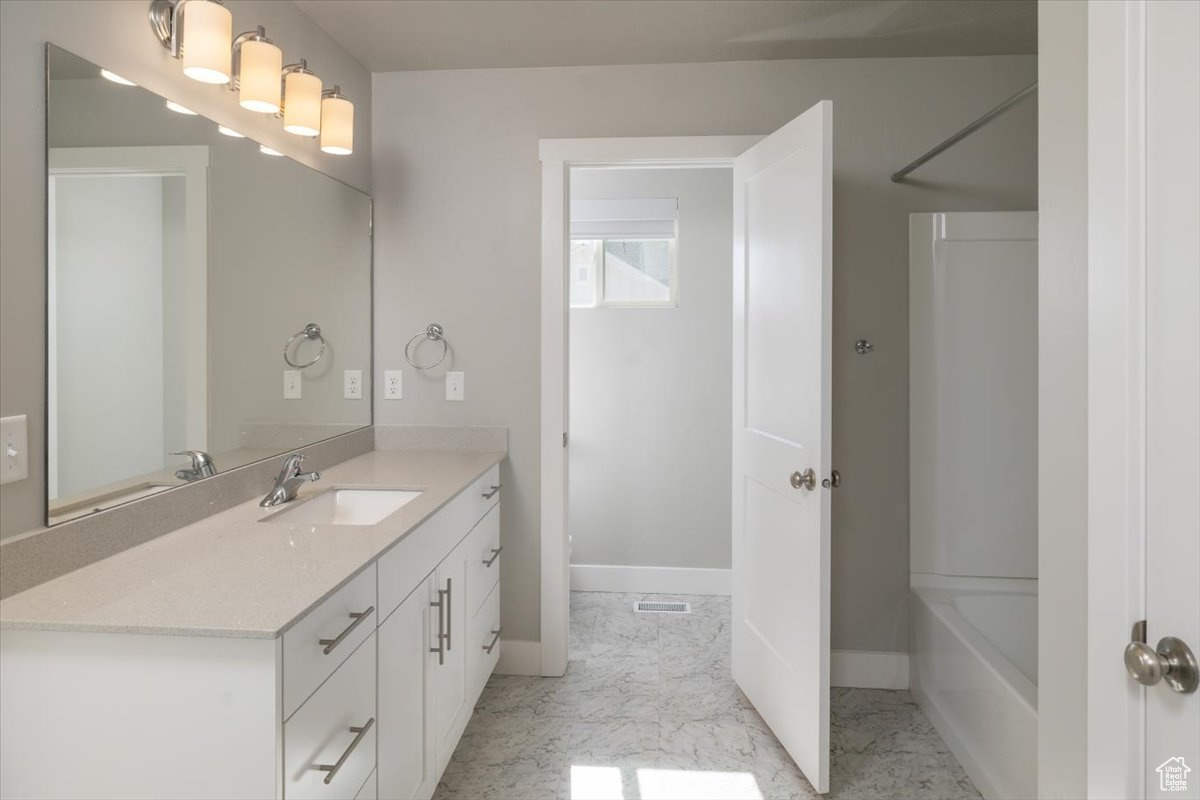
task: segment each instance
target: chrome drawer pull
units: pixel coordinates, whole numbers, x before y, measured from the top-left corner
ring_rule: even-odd
[[[317,765],[316,769],[330,773],[324,779],[324,784],[330,784],[333,779],[375,723],[375,718],[371,717],[362,727],[350,727],[349,731],[357,735],[334,765]]]
[[[449,591],[449,579],[447,590],[438,589],[438,601],[432,602],[429,605],[439,609],[438,614],[438,620],[437,647],[431,647],[429,652],[438,654],[439,665],[445,664],[446,641],[448,637],[445,631],[445,614],[448,602],[447,596]]]
[[[374,606],[369,606],[364,612],[353,612],[348,615],[353,620],[350,625],[341,632],[336,638],[330,639],[319,639],[318,644],[324,646],[323,653],[326,655],[330,654],[336,647],[368,617],[374,612]]]
[[[452,579],[447,577],[447,585],[445,593],[446,628],[445,637],[446,651],[452,651]]]
[[[491,567],[498,558],[503,548],[502,546],[500,547],[491,549],[492,554],[490,558],[482,560],[482,564],[486,567]]]
[[[481,648],[488,654],[490,655],[500,640],[503,629],[502,626],[500,628],[492,630],[493,638],[490,644],[485,645]]]
[[[483,493],[482,496],[485,499],[490,499],[496,495],[500,490],[502,488],[502,484],[498,484],[496,485],[492,485],[489,491]]]

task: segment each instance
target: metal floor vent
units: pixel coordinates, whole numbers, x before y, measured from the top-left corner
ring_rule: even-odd
[[[643,613],[657,613],[690,614],[691,608],[689,603],[679,602],[669,602],[639,601],[634,604],[634,612]]]

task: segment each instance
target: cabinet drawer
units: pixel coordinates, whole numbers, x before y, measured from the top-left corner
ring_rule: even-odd
[[[472,616],[480,609],[499,579],[501,559],[500,546],[500,508],[496,506],[478,523],[464,542],[467,576],[466,596],[468,617]]]
[[[500,588],[497,584],[492,590],[470,624],[466,655],[467,663],[467,680],[468,698],[473,705],[496,666],[500,651],[500,644],[497,632],[500,631]],[[486,649],[494,643],[490,653]]]
[[[358,646],[376,627],[376,568],[373,563],[283,634],[283,719],[291,716],[317,688]]]
[[[472,502],[471,509],[472,511],[467,528],[469,529],[499,503],[501,493],[500,472],[500,467],[498,463],[492,467],[466,491]]]
[[[376,638],[372,635],[358,647],[321,687],[284,725],[284,797],[288,800],[333,800],[339,798],[354,799],[375,767],[376,737],[375,687],[376,683]],[[338,765],[335,773],[319,767]]]

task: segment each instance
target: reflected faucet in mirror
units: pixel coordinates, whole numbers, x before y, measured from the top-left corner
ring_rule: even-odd
[[[202,450],[186,450],[174,452],[171,454],[189,457],[191,461],[191,467],[176,470],[174,474],[178,479],[191,482],[216,475],[218,471],[211,456]]]
[[[259,503],[260,507],[272,507],[294,500],[300,486],[307,482],[320,480],[321,476],[319,470],[303,474],[300,469],[305,457],[303,453],[294,453],[287,457],[272,489]]]

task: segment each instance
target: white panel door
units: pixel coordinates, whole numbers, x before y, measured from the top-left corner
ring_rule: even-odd
[[[431,652],[431,635],[435,630],[437,608],[432,608],[430,604],[434,581],[432,575],[418,586],[380,626],[378,633],[378,702],[379,716],[377,769],[379,797],[389,800],[425,800],[432,796],[437,780],[435,756],[434,727],[430,724],[434,671],[437,667],[437,655]]]
[[[831,102],[822,101],[736,158],[734,170],[733,623],[733,676],[818,792],[829,790],[830,508],[830,496],[821,483],[830,474],[831,210],[832,181]]]
[[[1145,5],[1146,55],[1145,139],[1146,391],[1145,553],[1147,642],[1154,648],[1163,637],[1176,637],[1200,654],[1200,430],[1200,235],[1197,231],[1200,207],[1200,3],[1152,2]],[[1146,797],[1200,798],[1200,692],[1181,694],[1169,689],[1166,680],[1145,690]]]

